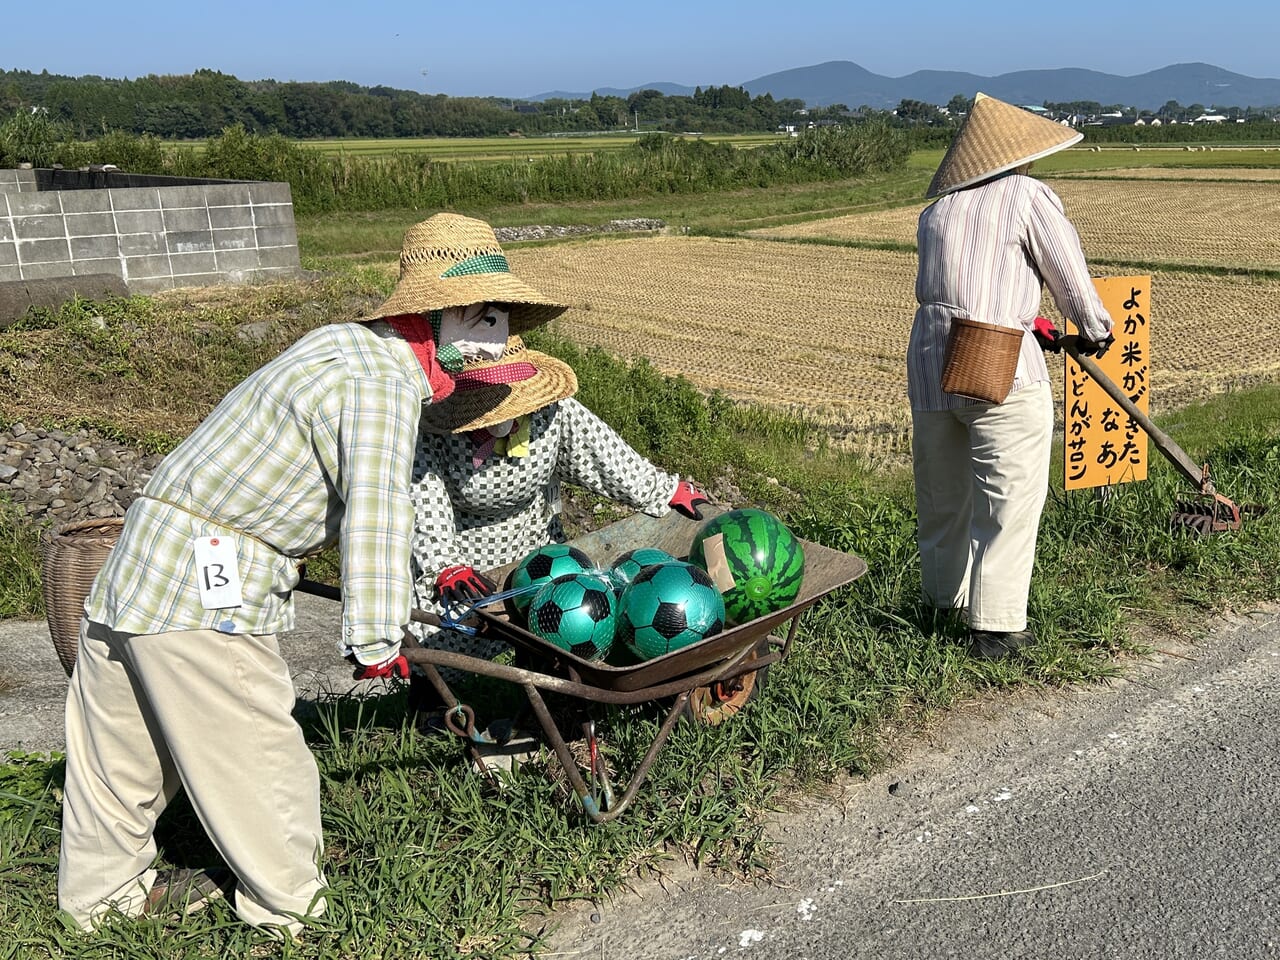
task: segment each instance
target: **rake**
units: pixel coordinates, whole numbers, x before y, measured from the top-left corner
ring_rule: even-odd
[[[1064,350],[1141,428],[1165,457],[1197,491],[1193,495],[1176,501],[1169,527],[1202,536],[1240,529],[1242,509],[1231,500],[1217,492],[1211,478],[1209,463],[1198,464],[1167,434],[1158,427],[1136,405],[1119,386],[1109,379],[1094,360],[1080,353],[1077,335],[1067,335],[1058,339]]]

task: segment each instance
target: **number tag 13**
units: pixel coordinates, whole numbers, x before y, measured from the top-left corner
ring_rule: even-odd
[[[238,570],[235,540],[231,536],[197,538],[193,540],[196,579],[203,609],[235,608],[242,605],[241,579]]]

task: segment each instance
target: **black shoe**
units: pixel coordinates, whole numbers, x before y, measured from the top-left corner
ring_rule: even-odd
[[[1036,641],[1035,635],[1029,630],[1010,632],[971,630],[969,636],[968,653],[975,658],[992,660],[1008,656],[1023,648],[1033,645]]]

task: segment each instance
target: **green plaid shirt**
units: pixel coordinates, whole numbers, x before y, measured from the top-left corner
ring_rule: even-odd
[[[341,550],[344,611],[339,649],[367,663],[380,663],[396,653],[411,608],[410,541],[414,520],[408,490],[419,415],[432,390],[409,345],[385,328],[345,322],[315,330],[239,384],[163,462],[127,513],[120,539],[97,578],[86,604],[87,617],[124,633],[147,634],[201,628],[252,634],[280,633],[294,627],[292,591],[298,579],[296,559],[337,540]],[[243,605],[225,610],[203,610],[196,581],[192,541],[203,536],[235,537]]]

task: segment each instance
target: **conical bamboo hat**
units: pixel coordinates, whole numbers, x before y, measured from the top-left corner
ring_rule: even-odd
[[[975,184],[1073,145],[1083,139],[1083,134],[1070,128],[979,92],[976,96],[972,109],[954,138],[927,191],[927,199]]]

